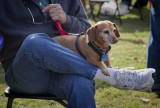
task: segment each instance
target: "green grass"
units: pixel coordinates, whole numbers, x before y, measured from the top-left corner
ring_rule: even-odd
[[[120,25],[118,20],[114,20],[114,21],[117,25],[121,36],[118,43],[114,45],[112,45],[112,49],[110,55],[112,67],[118,67],[122,68],[127,67],[135,67],[135,69],[141,69],[146,67],[146,59],[147,45],[149,34],[150,34],[149,23],[150,10],[148,5],[148,7],[144,8],[143,11],[144,20],[142,22],[139,18],[139,14],[137,9],[130,10],[130,14],[129,14],[122,16],[123,25]],[[145,93],[133,91],[124,91],[116,89],[110,86],[106,83],[102,81],[96,79],[96,92],[95,97],[97,108],[159,108],[160,106],[160,100],[158,95],[154,93]],[[13,108],[63,108],[62,106],[53,101],[38,100],[16,99],[13,104]],[[4,73],[2,69],[0,67],[0,108],[4,108],[6,107],[7,99],[4,95],[4,91],[7,87],[7,86],[4,79]],[[98,21],[103,20],[111,20],[111,17],[101,16],[95,19]],[[150,99],[150,101],[148,102],[144,102],[140,99],[143,98]],[[95,22],[90,17],[91,24],[95,24]]]

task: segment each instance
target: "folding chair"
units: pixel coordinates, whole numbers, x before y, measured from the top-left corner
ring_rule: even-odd
[[[92,16],[94,21],[95,21],[95,17],[93,13],[94,9],[94,4],[99,3],[100,4],[100,8],[99,8],[97,16],[99,16],[101,7],[104,2],[108,2],[112,0],[89,0],[90,7],[91,11],[90,9],[90,13],[89,17]],[[112,19],[113,22],[114,18],[115,20],[116,14],[118,11],[118,16],[121,26],[122,24],[122,22],[119,9],[117,0],[113,0],[116,2],[116,9]]]
[[[49,94],[44,95],[40,94],[32,94],[18,93],[15,92],[8,87],[5,91],[5,96],[9,98],[8,99],[7,108],[12,108],[12,104],[14,99],[19,98],[34,99],[50,100],[52,100],[56,101],[65,107],[67,107],[67,104],[61,99],[53,95],[47,95]]]

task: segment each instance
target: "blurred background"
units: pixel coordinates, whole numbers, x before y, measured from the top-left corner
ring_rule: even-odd
[[[137,0],[132,0],[128,5],[124,4],[127,2],[117,1],[117,2],[109,0],[106,2],[99,0],[82,0],[86,12],[92,25],[99,21],[105,20],[109,20],[113,22],[117,25],[120,35],[121,36],[118,43],[114,45],[112,45],[112,49],[110,53],[110,58],[112,66],[122,68],[129,67],[133,67],[136,69],[141,69],[146,67],[146,57],[148,40],[150,32],[150,24],[149,26],[150,18],[150,7],[148,1],[143,0],[139,0],[139,4],[137,4]],[[160,100],[158,94],[146,92],[146,93],[139,92],[133,91],[124,91],[116,89],[110,86],[104,82],[99,80],[95,79],[96,83],[96,92],[95,96],[97,108],[160,108]],[[16,99],[13,104],[13,108],[63,108],[61,105],[53,101],[38,100]],[[4,72],[0,66],[0,108],[5,108],[7,103],[7,99],[4,94],[4,91],[7,87],[4,76]],[[116,9],[118,5],[118,10]]]

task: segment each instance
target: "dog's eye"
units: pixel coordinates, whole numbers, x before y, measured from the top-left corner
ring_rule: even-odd
[[[107,30],[104,31],[105,34],[109,34],[109,31]]]
[[[113,31],[114,33],[118,31],[116,30],[115,28]]]

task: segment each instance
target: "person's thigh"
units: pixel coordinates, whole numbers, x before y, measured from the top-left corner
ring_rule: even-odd
[[[16,58],[18,58],[23,55],[25,55],[30,60],[27,60],[35,64],[35,66],[39,67],[39,68],[47,70],[52,70],[61,73],[65,73],[76,74],[84,76],[92,79],[94,76],[98,68],[96,67],[98,66],[93,65],[85,60],[85,58],[69,49],[66,48],[62,46],[55,40],[51,38],[47,35],[43,33],[39,33],[35,34],[32,34],[27,37],[24,41],[19,50],[16,56]]]
[[[36,94],[40,93],[44,93],[44,94],[48,92],[48,88],[50,81],[50,70],[46,70],[41,68],[37,66],[36,65],[36,64],[31,61],[30,62],[30,58],[24,54],[21,55],[21,56],[14,59],[12,63],[9,67],[5,73],[5,78],[8,85],[14,90],[18,92]]]
[[[86,77],[90,79],[93,79],[97,69],[97,67],[87,62],[83,57],[76,53],[68,49],[63,47],[60,45],[54,40],[45,34],[34,34],[29,36],[25,39],[16,56],[12,63],[6,72],[6,81],[11,88],[15,90],[20,92],[35,93],[43,93],[47,92],[50,80],[51,74],[50,70],[52,70],[59,73],[70,74],[74,74]]]
[[[51,71],[42,69],[38,67],[27,58],[23,55],[17,59],[15,59],[6,72],[6,80],[9,86],[14,90],[18,92],[34,94],[40,94],[38,93],[44,94],[48,94],[55,95],[60,98],[68,101],[68,108],[95,108],[95,101],[94,97],[95,93],[95,84],[93,79],[89,79],[89,78],[74,74],[66,74],[62,73],[52,72]]]

